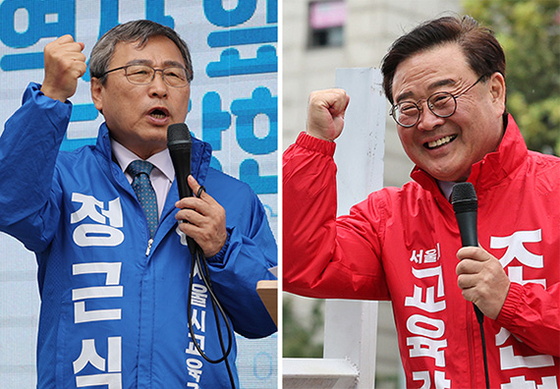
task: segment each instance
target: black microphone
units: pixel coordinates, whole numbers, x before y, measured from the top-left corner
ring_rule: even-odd
[[[478,247],[477,226],[477,214],[478,204],[476,192],[472,183],[465,182],[454,184],[452,192],[452,203],[459,228],[463,247],[470,246]],[[475,314],[480,327],[485,374],[486,388],[490,388],[487,357],[485,336],[483,324],[484,316],[478,307],[473,303]]]
[[[452,203],[453,207],[459,227],[463,247],[468,246],[478,246],[477,229],[477,211],[478,205],[476,193],[472,183],[466,182],[454,184],[452,192]]]
[[[233,339],[233,333],[226,314],[214,293],[210,282],[208,267],[205,260],[203,251],[192,237],[186,235],[187,245],[191,254],[191,269],[189,277],[189,290],[187,302],[188,318],[188,330],[197,350],[203,358],[211,363],[225,362],[232,389],[235,389],[234,379],[227,359],[232,349]],[[210,359],[204,352],[198,344],[194,334],[191,311],[193,287],[193,280],[195,272],[195,265],[198,266],[199,274],[210,295],[215,314],[216,326],[223,355],[221,358],[214,360]],[[167,137],[167,144],[175,171],[179,195],[180,198],[191,197],[193,193],[187,182],[187,178],[191,173],[191,158],[192,138],[188,126],[184,123],[177,123],[168,126]],[[220,329],[221,325],[218,314],[218,310],[224,319],[228,334],[228,345],[226,350]]]
[[[168,126],[167,139],[167,144],[175,171],[180,200],[185,197],[190,197],[194,194],[188,184],[187,179],[191,172],[191,158],[192,138],[188,126],[184,123],[176,123]],[[186,236],[187,244],[194,258],[198,245],[195,240],[189,236]]]
[[[187,178],[191,173],[191,156],[192,140],[190,132],[187,125],[184,123],[176,123],[168,126],[167,139],[167,144],[175,171],[178,186],[179,196],[181,198],[192,196],[192,191],[187,182]]]
[[[463,247],[470,246],[478,247],[477,226],[477,214],[478,204],[476,192],[472,183],[466,182],[454,184],[452,192],[452,203],[459,228]],[[473,304],[477,319],[481,324],[484,316],[477,306]]]

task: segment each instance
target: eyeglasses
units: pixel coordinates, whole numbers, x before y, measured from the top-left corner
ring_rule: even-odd
[[[454,95],[448,92],[437,92],[433,94],[426,99],[427,105],[430,111],[436,116],[442,118],[447,118],[451,116],[455,113],[457,106],[457,98],[463,95],[467,92],[483,79],[486,75],[481,76],[481,77],[464,91],[458,95]],[[394,105],[391,109],[390,114],[396,122],[398,124],[403,127],[408,128],[415,126],[418,122],[423,109],[420,103],[425,99],[423,99],[416,102],[406,101]]]
[[[109,70],[102,74],[101,78],[108,74],[120,70],[124,70],[127,80],[134,85],[145,85],[149,84],[154,80],[156,72],[161,72],[164,82],[171,87],[184,87],[188,85],[188,77],[186,68],[176,66],[174,67],[169,67],[162,69],[154,69],[153,67],[146,65],[128,65]]]

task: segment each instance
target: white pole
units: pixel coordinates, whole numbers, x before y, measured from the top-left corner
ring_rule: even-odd
[[[351,206],[363,200],[373,191],[380,189],[383,184],[383,166],[386,104],[382,89],[382,77],[379,69],[367,68],[356,68],[352,69],[336,69],[336,85],[346,90],[351,99],[345,117],[345,125],[342,135],[336,142],[335,160],[338,168],[337,182],[338,188],[338,214],[348,214]],[[375,377],[377,322],[378,303],[371,301],[327,300],[325,316],[325,334],[324,357],[349,359],[359,372],[358,389],[373,389],[375,384]]]

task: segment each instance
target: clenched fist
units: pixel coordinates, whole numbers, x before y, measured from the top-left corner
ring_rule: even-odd
[[[76,92],[78,80],[86,71],[87,67],[86,62],[86,57],[82,52],[85,45],[80,42],[75,42],[71,35],[65,35],[46,45],[44,51],[45,73],[41,91],[47,96],[64,102]]]
[[[316,91],[311,93],[309,98],[307,128],[307,134],[323,140],[333,141],[341,134],[344,124],[344,117],[349,101],[349,97],[343,89],[330,89],[328,90]]]

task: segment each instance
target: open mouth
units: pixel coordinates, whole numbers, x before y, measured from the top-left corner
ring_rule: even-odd
[[[157,119],[162,119],[166,118],[169,114],[167,110],[159,108],[153,108],[149,113],[150,116]]]
[[[434,141],[424,143],[424,147],[425,147],[431,150],[445,145],[450,143],[457,138],[457,135],[449,135],[451,136],[446,136],[438,139]]]

